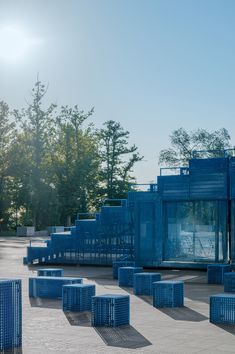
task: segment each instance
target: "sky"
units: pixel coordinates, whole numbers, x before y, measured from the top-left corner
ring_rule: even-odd
[[[134,173],[139,183],[154,182],[159,171],[158,156],[161,149],[169,147],[169,134],[175,129],[182,127],[188,130],[203,128],[210,130],[227,128],[231,136],[231,143],[235,144],[235,13],[235,0],[229,0],[30,0],[0,0],[0,100],[6,101],[11,108],[22,108],[30,98],[30,91],[34,84],[38,73],[40,80],[49,85],[45,105],[54,102],[60,105],[77,105],[82,109],[87,110],[94,106],[95,112],[92,119],[98,128],[109,119],[119,121],[124,128],[130,132],[130,142],[135,143],[144,159],[136,165]]]

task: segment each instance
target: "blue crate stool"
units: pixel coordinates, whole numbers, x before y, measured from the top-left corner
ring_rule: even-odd
[[[46,268],[44,269],[38,269],[37,271],[37,275],[40,276],[48,276],[59,277],[63,277],[64,273],[64,270],[60,268]]]
[[[92,297],[95,296],[95,285],[83,284],[72,284],[70,285],[64,285],[63,288],[63,295],[62,299],[63,307],[63,311],[91,311],[92,303]]]
[[[157,308],[160,307],[180,307],[184,306],[184,282],[182,281],[159,281],[154,283],[153,284],[153,306]]]
[[[227,324],[235,324],[235,294],[216,294],[218,295],[214,295],[210,296],[210,322],[212,323]]]
[[[234,292],[235,294],[235,272],[231,272],[227,273],[224,273],[224,292]]]
[[[224,273],[230,272],[231,270],[231,266],[227,264],[211,264],[207,266],[207,276],[208,284],[223,284],[224,277]]]
[[[129,266],[133,267],[135,266],[135,262],[133,261],[127,261],[123,260],[121,261],[114,261],[113,264],[113,277],[114,279],[118,279],[118,269],[121,267],[125,267]]]
[[[134,281],[134,275],[135,273],[139,273],[143,271],[143,268],[141,267],[120,267],[118,270],[118,276],[119,286],[129,287],[133,287]]]
[[[161,274],[159,273],[141,272],[143,273],[135,273],[134,276],[134,294],[137,295],[147,295],[151,296],[152,294],[153,281],[154,282],[156,282],[161,280]]]
[[[15,279],[2,279],[1,277],[0,282],[0,350],[2,351],[18,347],[22,345],[22,297],[21,280]]]
[[[107,295],[94,296],[92,299],[92,326],[98,326],[117,327],[123,325],[128,325],[130,321],[130,299],[129,295],[105,294]]]
[[[63,285],[72,284],[79,284],[83,283],[83,279],[81,278],[63,277],[49,277],[39,276],[41,277],[29,278],[29,297],[53,298],[62,298],[62,289]]]

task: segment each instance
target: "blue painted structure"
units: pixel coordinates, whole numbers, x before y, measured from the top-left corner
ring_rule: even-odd
[[[29,278],[29,297],[33,297],[33,298],[37,297],[46,298],[58,298],[58,299],[62,298],[62,289],[63,285],[72,284],[79,284],[83,283],[83,279],[81,278],[63,277],[53,277],[39,276],[41,277]]]
[[[181,267],[202,268],[206,269],[208,264],[220,263],[225,264],[229,262],[235,263],[235,157],[231,156],[231,152],[223,151],[216,154],[220,157],[212,158],[198,158],[202,153],[196,152],[187,167],[168,169],[161,169],[161,173],[157,180],[157,184],[151,184],[146,191],[138,191],[132,188],[126,199],[105,202],[99,213],[91,214],[79,214],[74,227],[71,230],[70,234],[52,234],[50,242],[44,247],[29,247],[27,257],[28,263],[36,262],[50,264],[77,264],[112,265],[113,262],[121,260],[126,256],[138,266],[153,267]],[[208,152],[205,156],[212,156],[212,152]],[[169,171],[175,173],[169,176]]]
[[[227,324],[235,324],[235,294],[218,294],[216,295],[210,296],[210,322],[212,323]]]
[[[136,295],[146,295],[151,296],[153,291],[153,283],[161,280],[161,274],[159,273],[141,272],[143,273],[135,273],[134,276],[134,284],[133,288],[135,296]]]
[[[22,342],[22,297],[21,280],[15,279],[0,279],[0,352],[10,349],[21,346]]]
[[[73,284],[69,285],[64,285],[63,288],[63,292],[62,301],[63,311],[91,311],[92,305],[92,297],[95,296],[96,288],[95,290],[95,285],[89,284]]]
[[[130,299],[129,295],[105,294],[107,295],[94,296],[92,299],[92,326],[98,326],[117,327],[123,325],[128,325],[130,321]]]
[[[167,280],[163,281],[158,281],[154,283],[153,284],[153,306],[157,308],[166,307],[180,307],[184,306],[184,282],[182,281],[176,281]]]
[[[231,271],[231,267],[230,265],[220,264],[211,264],[207,266],[207,276],[208,284],[223,284],[224,282],[224,274]]]

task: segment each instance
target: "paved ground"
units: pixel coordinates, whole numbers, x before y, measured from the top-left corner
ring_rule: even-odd
[[[0,277],[20,277],[23,281],[23,349],[14,353],[33,354],[40,354],[77,353],[86,354],[135,353],[168,354],[199,353],[218,354],[235,352],[235,326],[227,326],[221,327],[208,323],[208,295],[223,292],[223,286],[206,285],[206,273],[199,271],[168,270],[160,271],[164,279],[185,279],[185,307],[176,309],[165,309],[159,310],[152,307],[150,297],[141,298],[133,295],[131,289],[120,289],[111,276],[111,268],[95,267],[75,267],[71,266],[65,267],[65,276],[84,276],[84,282],[97,284],[97,294],[112,293],[131,294],[131,327],[117,329],[99,328],[95,329],[90,326],[89,314],[72,314],[65,316],[61,309],[60,301],[34,299],[30,301],[28,297],[28,277],[36,275],[37,266],[29,267],[22,265],[22,258],[26,253],[26,247],[29,242],[26,238],[10,238],[0,238]]]

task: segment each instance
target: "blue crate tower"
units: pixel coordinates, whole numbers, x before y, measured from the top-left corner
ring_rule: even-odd
[[[124,325],[128,325],[130,321],[130,299],[129,295],[104,294],[106,295],[94,296],[92,299],[92,326],[99,326],[116,327]]]
[[[235,294],[235,272],[231,272],[227,273],[224,273],[224,292],[234,292]]]
[[[92,305],[92,297],[95,296],[95,285],[85,284],[73,284],[69,285],[64,285],[63,288],[63,298],[62,296],[63,311],[91,311]]]
[[[134,281],[134,275],[135,273],[139,273],[143,271],[143,268],[141,267],[120,267],[118,270],[118,278],[119,286],[129,287],[133,287]]]
[[[53,298],[62,298],[62,289],[63,285],[72,284],[79,284],[83,283],[83,279],[81,278],[63,277],[49,277],[41,276],[39,277],[29,278],[29,297]]]
[[[134,294],[137,295],[147,295],[151,296],[152,294],[153,281],[154,282],[156,282],[161,280],[161,274],[159,273],[141,272],[143,273],[135,273],[134,276]]]
[[[211,323],[226,324],[235,324],[235,294],[216,294],[218,295],[214,295],[210,296],[210,312],[209,319]]]
[[[209,264],[211,265],[207,265],[207,274],[208,284],[223,284],[224,278],[224,273],[230,272],[231,270],[231,266],[227,264]]]
[[[21,280],[15,279],[0,279],[0,351],[2,351],[22,346],[22,297]]]
[[[121,267],[125,267],[129,266],[134,267],[135,265],[135,261],[119,260],[121,261],[114,261],[113,264],[113,277],[114,279],[118,279],[118,269]]]
[[[170,281],[160,281],[153,283],[153,306],[157,308],[166,307],[180,307],[184,306],[184,282],[182,281],[172,281],[168,280]]]
[[[45,268],[43,269],[38,269],[37,271],[37,275],[40,276],[48,276],[59,277],[63,277],[64,273],[64,270],[60,268]]]

